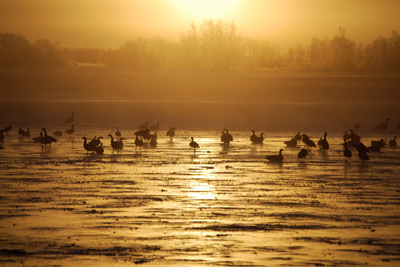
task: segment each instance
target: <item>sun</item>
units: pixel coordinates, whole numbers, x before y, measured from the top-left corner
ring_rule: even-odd
[[[241,0],[171,0],[180,10],[193,19],[199,19],[218,18],[227,19],[230,13],[237,5]]]

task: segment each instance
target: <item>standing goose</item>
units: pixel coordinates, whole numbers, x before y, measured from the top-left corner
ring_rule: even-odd
[[[51,136],[48,136],[47,134],[47,130],[44,128],[42,128],[42,131],[44,132],[44,136],[43,137],[45,144],[46,142],[45,147],[47,143],[48,144],[51,146],[51,143],[56,142],[57,142],[57,139]]]
[[[87,143],[87,139],[86,137],[82,137],[83,141],[84,139],[83,145],[84,149],[88,152],[92,152],[95,151],[96,148],[97,147],[89,143]]]
[[[295,135],[294,140],[299,141],[301,141],[302,137],[300,133],[300,131],[297,131],[299,132]]]
[[[302,148],[298,154],[298,160],[302,160],[301,159],[305,160],[306,157],[308,152],[306,149]]]
[[[282,162],[283,160],[282,151],[284,150],[282,149],[281,148],[278,155],[270,155],[266,156],[266,160],[267,159],[271,162]]]
[[[321,145],[323,150],[328,150],[329,148],[329,144],[326,138],[327,134],[327,132],[324,133],[324,138],[322,139],[322,143]]]
[[[29,137],[30,135],[30,129],[28,126],[27,130],[28,131],[26,131],[21,128],[19,128],[18,133],[19,135],[25,137]]]
[[[140,151],[143,145],[143,141],[140,139],[139,138],[138,134],[134,134],[136,135],[135,143],[136,149],[137,151],[137,147],[140,147]]]
[[[70,135],[74,133],[75,132],[74,125],[73,123],[71,129],[66,130],[65,133],[69,134]]]
[[[393,139],[389,141],[389,146],[392,147],[396,147],[397,145],[396,137],[397,138],[395,135]]]
[[[250,136],[250,140],[253,144],[257,141],[257,137],[254,130],[252,130],[252,135]]]
[[[345,158],[345,161],[347,161],[347,159],[351,158],[352,154],[351,150],[348,149],[347,145],[346,138],[342,139],[344,140],[344,149],[343,153]]]
[[[172,140],[175,135],[175,130],[177,130],[173,127],[171,128],[170,126],[169,129],[166,134],[166,135],[170,137],[170,140]]]
[[[64,123],[68,123],[69,124],[73,122],[74,120],[74,113],[73,111],[71,117],[65,120]]]
[[[121,137],[121,133],[118,128],[117,131],[115,133],[116,136]]]
[[[310,151],[313,148],[311,147],[316,147],[315,142],[310,139],[306,134],[303,134],[302,136],[302,140]]]
[[[103,154],[104,152],[103,144],[101,142],[99,147],[98,145],[95,150],[97,154]]]
[[[197,142],[195,142],[193,137],[191,137],[191,142],[189,143],[190,147],[192,147],[194,149],[194,153],[196,153],[196,148],[199,148],[199,146]]]
[[[229,143],[227,143],[229,146],[230,142],[234,141],[233,140],[233,137],[229,132],[227,129],[224,129],[226,133],[225,137],[226,135],[226,141]]]
[[[264,132],[263,134],[262,132],[258,138],[257,135],[253,143],[256,144],[263,144],[264,137],[263,136]]]
[[[111,134],[107,135],[111,138],[111,146],[113,149],[113,151],[116,150],[119,152],[123,147],[123,141],[122,143],[123,138],[122,137],[119,141],[115,141],[112,135]]]

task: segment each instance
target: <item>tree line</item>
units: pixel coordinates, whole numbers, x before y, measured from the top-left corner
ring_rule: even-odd
[[[179,42],[168,41],[159,37],[149,38],[138,37],[125,42],[118,49],[106,49],[89,47],[83,48],[63,47],[44,38],[31,44],[23,35],[10,33],[0,33],[0,67],[62,67],[86,63],[103,65],[107,67],[135,69],[139,70],[148,69],[181,69],[204,70],[253,70],[271,68],[286,68],[317,71],[355,71],[359,70],[400,71],[400,34],[394,30],[389,37],[379,37],[366,45],[347,38],[345,29],[339,28],[338,33],[332,37],[318,38],[313,38],[309,44],[298,44],[285,50],[266,41],[252,39],[244,37],[233,22],[209,19],[202,22],[198,25],[192,23],[187,31],[181,33]]]

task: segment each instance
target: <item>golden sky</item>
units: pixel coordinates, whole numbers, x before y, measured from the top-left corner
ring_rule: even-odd
[[[349,37],[358,41],[368,42],[379,36],[389,36],[393,30],[400,31],[400,20],[399,16],[400,0],[0,0],[0,32],[16,32],[21,33],[33,41],[39,38],[47,38],[67,46],[117,47],[126,40],[141,36],[151,37],[157,36],[178,41],[180,32],[185,31],[189,26],[191,22],[199,22],[205,19],[214,18],[220,18],[234,21],[244,36],[255,38],[265,39],[276,45],[289,46],[301,42],[306,43],[310,41],[312,37],[330,37],[337,33],[339,27],[344,27]]]

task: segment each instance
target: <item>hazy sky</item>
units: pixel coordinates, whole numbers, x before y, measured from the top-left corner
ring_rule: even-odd
[[[16,32],[21,33],[33,41],[39,38],[47,38],[53,41],[57,41],[66,46],[117,47],[126,40],[139,36],[158,36],[175,40],[179,40],[179,33],[186,30],[192,22],[197,22],[210,18],[220,18],[234,21],[244,36],[267,39],[274,44],[289,46],[299,42],[308,42],[313,36],[320,37],[331,36],[338,32],[338,27],[345,27],[349,37],[358,41],[367,42],[379,36],[389,36],[393,30],[400,31],[400,20],[399,16],[400,0],[0,0],[0,32]]]

